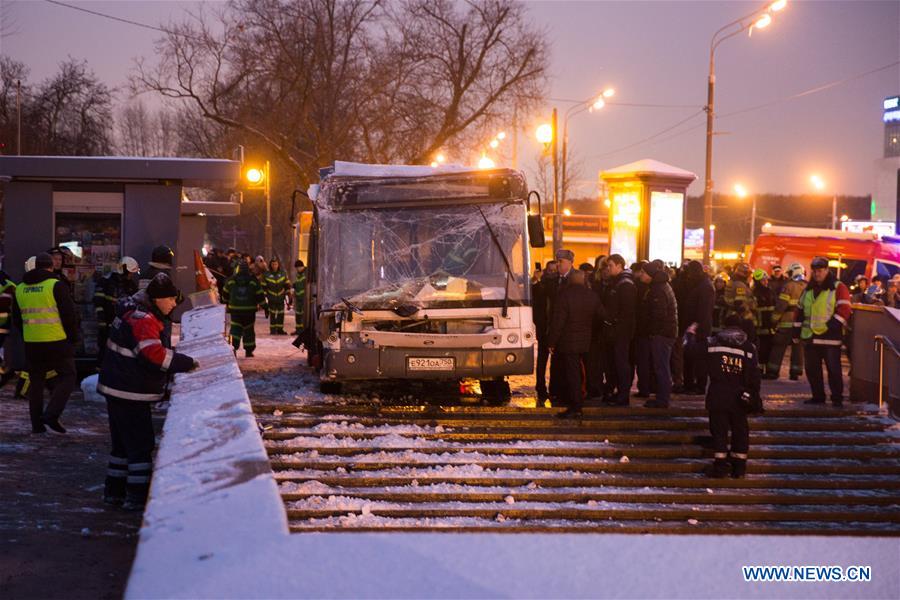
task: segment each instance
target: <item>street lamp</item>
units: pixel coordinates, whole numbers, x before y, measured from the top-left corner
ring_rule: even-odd
[[[810,177],[810,182],[817,191],[822,192],[826,191],[827,185],[823,178],[816,174],[812,174]],[[837,227],[837,211],[836,207],[837,201],[837,195],[835,192],[832,196],[832,206],[831,229],[836,231]]]
[[[751,218],[750,229],[750,246],[754,245],[755,239],[755,227],[757,211],[757,195],[753,193],[752,200]],[[742,199],[746,198],[749,194],[749,193],[746,187],[740,183],[734,185],[734,191],[737,196]]]
[[[265,161],[264,165],[247,168],[244,172],[244,178],[247,183],[247,189],[258,190],[262,190],[265,196],[266,212],[266,221],[264,229],[264,253],[267,259],[272,258],[272,237],[271,214],[270,189],[270,165],[269,161]]]
[[[776,0],[734,21],[727,24],[715,32],[711,39],[710,48],[708,83],[708,101],[705,109],[707,113],[706,152],[706,166],[704,200],[704,262],[709,262],[711,247],[712,206],[713,198],[712,162],[714,125],[715,59],[715,51],[722,42],[744,31],[763,28],[770,24],[772,20],[772,14],[785,8],[788,0]]]
[[[611,98],[615,93],[614,88],[606,88],[599,95],[584,100],[568,108],[565,114],[562,141],[562,165],[561,169],[562,173],[561,178],[562,182],[561,189],[561,204],[564,208],[566,200],[566,173],[567,171],[568,119],[587,110],[591,112],[602,109],[606,103],[606,99]]]

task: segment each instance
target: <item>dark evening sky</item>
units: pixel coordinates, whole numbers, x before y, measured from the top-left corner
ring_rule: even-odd
[[[721,117],[717,129],[714,172],[717,190],[728,191],[739,180],[755,192],[808,193],[810,173],[818,172],[837,193],[870,194],[874,178],[872,162],[881,156],[882,139],[881,104],[885,96],[900,94],[900,64],[860,77],[855,76],[900,61],[900,1],[789,2],[768,28],[728,39],[717,52],[717,111]],[[753,2],[528,2],[530,18],[547,29],[553,44],[551,98],[584,99],[610,85],[616,89],[615,102],[682,106],[656,108],[610,105],[593,114],[585,112],[570,120],[570,137],[588,191],[598,171],[642,158],[654,158],[695,172],[699,177],[689,192],[702,193],[705,121],[700,108],[705,103],[709,40],[715,29],[761,5]],[[101,78],[114,87],[124,84],[136,56],[153,57],[153,41],[161,34],[39,1],[13,2],[3,1],[15,32],[2,39],[1,52],[29,65],[33,81],[48,76],[67,56],[86,59]],[[196,2],[159,1],[73,2],[79,6],[154,25],[176,19]],[[520,137],[520,167],[531,168],[538,150],[532,134],[541,117],[534,115],[532,122],[523,122]],[[852,79],[821,92],[790,98],[804,91],[844,79]],[[683,120],[683,124],[644,143],[636,144]],[[570,105],[554,101],[562,113]],[[726,116],[758,105],[765,107]]]

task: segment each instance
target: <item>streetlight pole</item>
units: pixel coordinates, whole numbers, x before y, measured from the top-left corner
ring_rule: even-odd
[[[708,264],[711,258],[713,193],[714,184],[712,176],[713,138],[714,134],[715,58],[715,51],[723,41],[754,27],[759,28],[766,27],[771,21],[770,12],[776,12],[782,10],[786,4],[786,0],[776,0],[746,15],[727,24],[715,32],[711,39],[710,48],[708,82],[708,100],[705,109],[707,113],[704,204],[704,262]]]
[[[272,250],[272,237],[271,214],[270,191],[270,163],[267,159],[265,163],[264,186],[266,209],[266,221],[264,231],[264,251],[266,260],[271,260],[273,255]]]
[[[832,231],[837,229],[837,195],[835,192],[832,199]]]
[[[755,243],[755,231],[757,211],[757,195],[753,194],[752,202],[751,217],[750,244],[752,247]]]
[[[558,111],[553,107],[551,125],[553,134],[552,143],[553,193],[553,242],[554,256],[558,250],[562,248],[562,225],[559,202],[559,163],[558,140]]]

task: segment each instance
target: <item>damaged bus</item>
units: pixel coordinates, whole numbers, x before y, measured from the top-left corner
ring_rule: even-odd
[[[386,379],[479,379],[485,398],[499,402],[510,398],[506,376],[532,373],[536,338],[531,309],[529,246],[542,247],[545,242],[538,194],[528,193],[524,175],[512,169],[475,170],[456,167],[385,166],[338,162],[323,171],[319,187],[312,188],[313,214],[308,228],[306,338],[310,364],[319,369],[321,391],[336,394],[344,381]]]

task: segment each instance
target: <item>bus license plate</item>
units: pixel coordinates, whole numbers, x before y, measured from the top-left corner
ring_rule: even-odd
[[[452,357],[407,357],[407,368],[411,371],[453,371],[455,367],[455,359]]]

